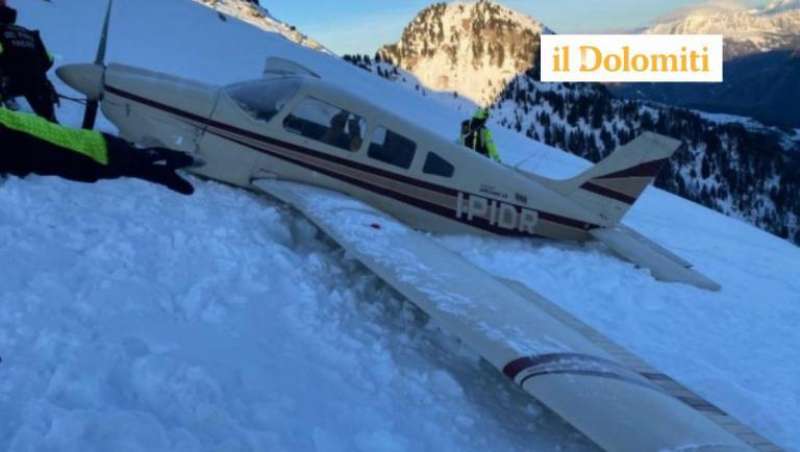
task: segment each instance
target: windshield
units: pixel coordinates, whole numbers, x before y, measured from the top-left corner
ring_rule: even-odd
[[[240,83],[225,88],[226,93],[249,115],[259,121],[269,122],[293,97],[300,88],[300,80],[296,78],[286,78],[274,80],[263,80]]]

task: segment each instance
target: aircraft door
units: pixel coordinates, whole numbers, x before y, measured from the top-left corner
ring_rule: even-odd
[[[292,78],[250,81],[230,85],[222,89],[211,116],[211,120],[200,138],[199,155],[206,161],[206,165],[199,171],[209,177],[237,185],[248,187],[254,174],[256,161],[262,155],[257,148],[261,143],[257,136],[269,136],[273,134],[273,120],[291,101],[300,88],[300,80]]]
[[[220,95],[211,116],[211,120],[203,129],[198,141],[197,155],[206,163],[202,166],[194,171],[209,178],[244,187],[249,186],[257,151],[242,145],[232,140],[240,135],[235,132],[241,125],[238,120],[241,114],[235,104],[226,95]]]

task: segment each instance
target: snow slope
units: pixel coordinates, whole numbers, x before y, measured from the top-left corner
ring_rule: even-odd
[[[541,411],[493,372],[479,365],[478,358],[415,318],[409,307],[337,249],[317,239],[313,227],[285,209],[247,193],[201,182],[197,196],[186,199],[140,182],[102,183],[95,187],[42,178],[7,181],[0,198],[0,246],[4,271],[0,303],[0,346],[4,357],[0,387],[0,450],[116,451],[219,450],[488,450],[523,450],[526,443],[553,444],[571,433],[555,419],[535,416]]]
[[[197,181],[198,193],[189,199],[137,181],[109,181],[90,186],[34,176],[28,180],[10,179],[0,189],[0,363],[0,450],[57,450],[584,450],[592,448],[583,438],[505,380],[323,238],[304,220],[275,202],[213,183]],[[724,287],[719,294],[655,281],[645,272],[619,260],[599,246],[470,237],[440,237],[440,241],[491,272],[524,282],[790,450],[800,450],[800,250],[750,226],[651,188],[628,216],[627,223],[693,262]],[[118,0],[109,48],[109,59],[220,83],[258,76],[267,54],[295,58],[341,86],[380,101],[423,126],[452,138],[462,115],[328,55],[309,50],[236,21],[221,22],[213,12],[186,0]],[[102,14],[102,0],[29,3],[20,20],[39,27],[60,63],[91,60]],[[496,139],[507,162],[527,159],[526,168],[553,176],[568,176],[588,163],[496,127]],[[77,125],[79,106],[64,105],[61,118]]]
[[[749,8],[738,2],[708,2],[697,6],[680,9],[644,30],[647,34],[723,34],[726,40],[725,59],[749,54],[784,48],[796,48],[800,42],[800,3],[795,0],[779,0],[768,4],[761,8]]]
[[[267,9],[250,0],[193,0],[199,3],[214,9],[225,15],[231,16],[253,25],[266,31],[279,34],[296,43],[317,50],[334,53],[327,49],[320,43],[297,30],[295,27],[279,20],[272,16]]]

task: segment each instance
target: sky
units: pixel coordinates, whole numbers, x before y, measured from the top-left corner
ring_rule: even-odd
[[[404,27],[421,10],[436,1],[425,0],[261,0],[262,4],[277,18],[296,26],[299,30],[320,42],[338,54],[373,54],[381,46],[399,40]],[[680,9],[709,3],[703,0],[500,0],[499,3],[534,17],[558,33],[579,33],[628,30],[646,25],[655,19]],[[749,6],[764,5],[767,0],[742,0],[737,3]]]

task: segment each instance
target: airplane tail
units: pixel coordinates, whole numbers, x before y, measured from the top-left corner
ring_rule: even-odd
[[[681,146],[680,141],[650,132],[645,132],[637,138],[625,145],[618,148],[609,156],[581,174],[570,179],[558,181],[549,181],[548,185],[561,194],[571,199],[586,209],[599,214],[613,224],[618,223],[646,188],[655,178],[662,166]]]

